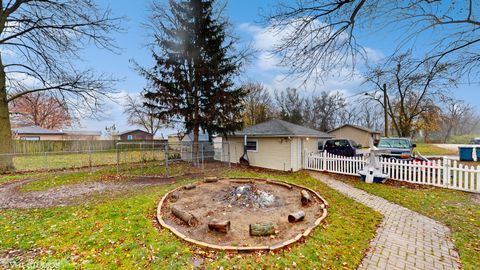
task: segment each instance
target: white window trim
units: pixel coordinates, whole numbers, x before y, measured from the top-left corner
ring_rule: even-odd
[[[255,141],[256,145],[256,150],[248,150],[247,148],[247,152],[253,152],[257,153],[259,149],[259,146],[258,139],[247,139],[247,143],[249,141]]]

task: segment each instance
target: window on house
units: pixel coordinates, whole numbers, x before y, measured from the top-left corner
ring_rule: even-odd
[[[133,135],[128,135],[127,138],[127,140],[133,140]]]
[[[249,151],[257,151],[257,141],[255,140],[247,140],[246,145],[246,149]]]
[[[324,141],[322,140],[318,140],[317,143],[317,150],[319,151],[323,151],[324,149]]]

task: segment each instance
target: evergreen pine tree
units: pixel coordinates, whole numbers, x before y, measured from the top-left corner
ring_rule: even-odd
[[[153,68],[138,68],[141,74],[148,80],[151,87],[145,96],[150,101],[146,106],[155,106],[160,113],[170,118],[182,121],[187,132],[193,131],[194,137],[194,144],[198,143],[198,136],[201,129],[207,131],[211,134],[226,134],[241,128],[242,124],[241,114],[245,92],[242,88],[235,88],[233,80],[240,71],[242,60],[242,54],[236,53],[233,39],[227,35],[228,21],[215,11],[215,0],[169,0],[169,10],[158,4],[153,5],[152,27],[155,41],[151,51],[155,64]],[[197,150],[195,146],[193,156],[197,157]]]

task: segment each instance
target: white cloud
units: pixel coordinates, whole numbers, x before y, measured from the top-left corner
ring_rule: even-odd
[[[276,90],[282,90],[288,87],[292,87],[302,89],[304,93],[308,94],[321,91],[338,91],[347,96],[351,95],[362,90],[363,86],[364,78],[358,68],[363,68],[364,62],[358,60],[354,68],[350,67],[339,69],[330,70],[328,77],[324,77],[320,78],[314,75],[308,78],[299,76],[288,75],[288,67],[280,66],[280,56],[273,54],[272,51],[278,43],[287,36],[291,28],[287,28],[282,31],[275,31],[270,27],[261,27],[257,25],[249,23],[242,23],[238,28],[251,36],[254,48],[258,51],[257,55],[248,72],[248,77],[261,82],[272,92]],[[384,58],[383,53],[373,48],[364,48],[369,62],[377,62]]]

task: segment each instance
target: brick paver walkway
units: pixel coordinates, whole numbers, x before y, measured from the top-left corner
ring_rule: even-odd
[[[450,231],[448,227],[434,220],[386,200],[377,196],[373,195],[344,183],[333,179],[327,175],[314,172],[310,175],[349,197],[383,214],[384,218],[371,244],[370,250],[365,257],[358,269],[435,269],[439,270],[446,269],[460,269],[459,258],[450,237]]]

